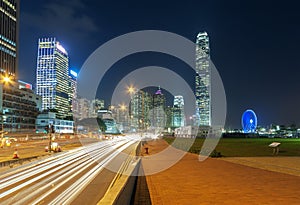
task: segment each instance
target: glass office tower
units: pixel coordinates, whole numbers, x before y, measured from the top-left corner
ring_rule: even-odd
[[[152,126],[158,128],[165,128],[166,124],[166,117],[167,117],[165,113],[166,105],[166,98],[162,92],[160,86],[153,96],[153,113]]]
[[[173,118],[172,123],[173,121],[173,127],[179,127],[184,126],[185,122],[184,107],[184,101],[183,96],[179,95],[175,96],[174,96],[173,113]]]
[[[16,79],[16,75],[18,66],[18,41],[19,7],[19,0],[0,0],[0,75],[8,76],[12,79]]]
[[[38,42],[38,55],[37,59],[36,82],[36,90],[37,94],[42,96],[42,110],[55,110],[57,113],[57,117],[64,118],[70,115],[70,102],[69,97],[70,89],[69,68],[69,64],[68,53],[58,41],[54,38],[40,38]]]
[[[196,87],[195,89],[196,103],[197,109],[196,107],[197,123],[195,124],[202,126],[211,126],[211,79],[210,58],[209,37],[206,32],[201,32],[197,35],[196,44],[196,74],[195,81]]]

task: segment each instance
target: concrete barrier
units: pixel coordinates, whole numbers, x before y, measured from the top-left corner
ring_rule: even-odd
[[[140,142],[136,147],[134,151],[128,156],[127,160],[124,161],[115,177],[109,187],[103,198],[97,203],[100,204],[114,204],[118,205],[119,204],[126,205],[126,204],[130,205],[132,201],[133,194],[135,189],[137,178],[138,173],[140,168],[140,159],[136,157],[137,152],[140,148]]]
[[[31,161],[31,160],[39,158],[37,157],[39,156],[34,156],[32,157],[25,158],[19,159],[15,159],[7,161],[1,162],[0,163],[0,168],[8,166],[10,167],[14,167],[13,166],[18,164],[19,165],[23,164],[25,162]]]

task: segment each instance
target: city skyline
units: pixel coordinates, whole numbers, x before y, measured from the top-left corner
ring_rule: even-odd
[[[176,204],[254,204],[300,204],[300,129],[299,118],[300,114],[298,90],[300,86],[297,54],[299,48],[292,48],[295,42],[290,34],[277,29],[266,30],[271,23],[279,27],[282,19],[272,16],[268,25],[264,24],[258,35],[258,24],[265,20],[256,16],[268,17],[269,10],[260,7],[285,9],[286,2],[267,4],[254,0],[249,3],[218,0],[190,2],[147,1],[143,2],[127,1],[111,2],[75,0],[63,1],[56,0],[38,1],[5,0],[0,0],[0,181],[0,194],[1,204]],[[226,17],[235,15],[234,24],[226,23]],[[295,66],[297,72],[288,73],[290,64]],[[252,47],[242,45],[241,36],[245,39]],[[27,5],[20,16],[20,4]],[[274,77],[279,70],[279,81]],[[178,21],[178,17],[182,18],[189,22]],[[295,61],[290,63],[291,52]],[[19,32],[19,23],[24,31]],[[276,53],[276,46],[282,52]],[[81,68],[75,66],[84,62]],[[84,61],[91,51],[94,52]],[[284,13],[291,17],[293,13]],[[270,51],[265,48],[271,45]]]
[[[85,59],[91,52],[107,40],[127,32],[145,29],[159,29],[174,32],[186,37],[194,42],[197,33],[204,30],[209,33],[211,46],[211,59],[219,71],[225,86],[228,107],[226,127],[240,127],[240,117],[245,109],[251,108],[255,110],[260,119],[259,124],[267,125],[271,123],[280,124],[299,124],[299,112],[296,108],[300,99],[297,95],[299,84],[296,77],[299,64],[297,57],[297,50],[295,46],[299,43],[299,29],[294,26],[298,14],[293,12],[296,7],[290,4],[280,5],[274,2],[271,8],[264,2],[241,2],[237,4],[233,2],[204,2],[194,3],[202,6],[204,12],[194,12],[198,7],[191,3],[181,5],[155,2],[148,2],[149,10],[137,3],[135,9],[133,1],[129,6],[129,12],[121,11],[124,4],[114,5],[109,3],[100,6],[94,1],[93,8],[89,5],[77,0],[58,4],[58,1],[42,3],[36,1],[30,6],[25,2],[21,2],[21,15],[25,19],[21,22],[20,57],[20,78],[33,83],[31,69],[34,56],[32,45],[39,36],[57,35],[70,53],[71,67],[78,71]],[[88,12],[102,6],[115,9],[118,16],[123,14],[124,18],[115,18],[102,9],[98,13]],[[80,24],[86,32],[76,32],[80,26],[76,23],[68,25],[73,17],[85,23]],[[181,74],[182,65],[176,62],[170,65]],[[54,25],[50,19],[50,12],[54,12],[51,20],[61,18],[61,21]],[[281,67],[293,76],[288,74],[286,79],[282,79]],[[113,73],[107,73],[107,82],[114,78]],[[143,62],[136,63],[141,65],[149,63],[149,59],[143,58]],[[157,17],[148,14],[153,10],[158,13]],[[276,15],[274,20],[269,18],[283,10],[280,15]],[[161,19],[159,15],[173,17]],[[41,7],[46,12],[40,13]],[[287,61],[274,60],[283,58]],[[128,73],[131,68],[125,67]],[[276,39],[285,39],[280,42]],[[28,52],[24,53],[25,46]],[[186,11],[179,9],[184,7]],[[115,86],[111,82],[110,87]],[[163,62],[157,59],[158,63]]]

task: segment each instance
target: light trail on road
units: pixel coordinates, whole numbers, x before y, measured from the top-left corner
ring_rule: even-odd
[[[95,143],[47,158],[34,163],[29,166],[25,166],[7,173],[0,175],[0,204],[69,204],[98,176],[108,163],[109,163],[121,152],[133,145],[137,144],[139,140],[136,138],[120,137],[114,139]]]

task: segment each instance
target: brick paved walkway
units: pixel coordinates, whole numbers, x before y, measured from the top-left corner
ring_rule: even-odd
[[[270,171],[217,159],[210,158],[203,162],[198,162],[198,155],[187,153],[180,162],[165,171],[152,175],[146,177],[152,203],[153,204],[231,204],[300,204],[300,177],[292,175]],[[155,154],[168,146],[166,142],[162,140],[150,142],[148,144],[150,154]],[[163,163],[160,161],[154,162],[145,157],[142,161],[145,172],[151,167]]]

